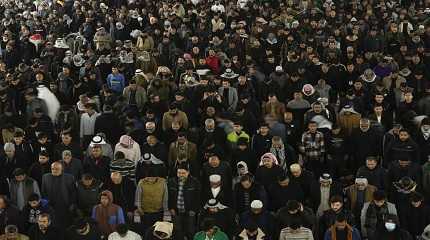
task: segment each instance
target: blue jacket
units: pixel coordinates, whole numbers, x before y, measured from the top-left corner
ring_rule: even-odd
[[[122,94],[125,87],[125,78],[123,74],[119,73],[115,75],[111,74],[109,74],[107,78],[107,84],[110,89],[116,93]]]

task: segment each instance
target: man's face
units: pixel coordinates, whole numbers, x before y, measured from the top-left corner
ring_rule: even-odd
[[[309,124],[308,128],[309,126],[309,131],[313,133],[316,132],[317,128],[317,124],[313,123]]]
[[[46,164],[49,160],[49,158],[45,156],[39,156],[39,163],[42,164]]]
[[[62,135],[62,140],[63,144],[67,145],[70,144],[72,139],[70,135]]]
[[[95,157],[100,157],[102,155],[102,151],[101,147],[93,147],[91,151],[92,151],[92,156]]]
[[[13,158],[15,154],[15,151],[13,150],[6,150],[5,153],[8,158]]]
[[[21,175],[15,176],[15,180],[19,182],[20,182],[24,181],[25,177],[25,174]]]
[[[72,159],[72,156],[68,155],[64,155],[63,160],[65,161],[63,162],[70,163]]]
[[[380,106],[376,106],[374,109],[374,110],[377,115],[381,115],[383,112],[383,108]]]
[[[408,140],[409,136],[409,134],[407,132],[403,131],[402,130],[399,134],[399,138],[401,141],[405,141]]]
[[[45,217],[41,217],[41,215],[38,219],[38,225],[40,230],[46,231],[48,229],[49,225],[49,218]]]
[[[362,131],[366,131],[369,130],[370,126],[370,123],[367,121],[360,121],[360,128]]]
[[[62,166],[59,164],[52,164],[51,168],[51,172],[53,176],[60,176],[62,173]]]
[[[106,196],[101,196],[100,201],[100,202],[103,206],[107,206],[109,203],[109,198]]]
[[[375,101],[378,103],[382,103],[384,99],[384,96],[382,95],[377,94],[379,95],[375,95]]]
[[[177,176],[179,179],[184,180],[188,177],[189,173],[187,170],[183,169],[178,169],[177,172]]]
[[[23,141],[23,137],[14,137],[14,142],[18,145],[20,145]]]
[[[288,123],[292,122],[293,118],[293,114],[290,112],[286,112],[284,115],[284,120],[287,124]]]
[[[33,208],[35,208],[39,206],[40,201],[29,201],[29,205]]]
[[[417,208],[421,206],[422,201],[418,201],[416,202],[412,201],[411,204],[413,207]]]
[[[186,138],[183,136],[178,136],[177,140],[180,145],[187,143],[186,142]]]
[[[219,160],[218,156],[211,156],[208,161],[209,161],[209,165],[212,167],[218,167],[220,163],[220,158]]]
[[[399,161],[399,165],[401,168],[405,168],[409,166],[410,165],[410,161],[406,160],[399,160],[398,163]]]
[[[260,127],[260,134],[264,136],[268,134],[269,132],[269,128],[267,126],[264,126]]]
[[[372,159],[373,160],[366,160],[366,164],[367,168],[371,170],[375,169],[377,165],[377,161]]]
[[[5,209],[6,207],[6,203],[4,199],[0,198],[0,209]]]
[[[385,202],[384,198],[383,200],[374,200],[375,205],[377,205],[379,207],[383,206]]]
[[[170,109],[169,112],[171,115],[176,115],[178,110],[176,109],[178,108],[173,108],[175,109]]]
[[[317,104],[315,105],[314,105],[313,109],[315,113],[321,113],[322,111],[322,106]]]
[[[336,212],[339,212],[341,209],[343,205],[341,202],[334,202],[330,204],[332,210]]]
[[[247,180],[245,181],[241,181],[241,184],[243,188],[247,189],[251,188],[252,184],[253,183]]]
[[[239,132],[238,133],[242,131],[242,126],[238,124],[234,124],[233,127],[235,132]]]

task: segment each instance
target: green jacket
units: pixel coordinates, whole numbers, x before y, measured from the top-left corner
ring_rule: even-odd
[[[228,240],[228,236],[218,228],[214,236],[209,240]],[[200,231],[194,235],[194,240],[205,240],[206,238],[206,232],[204,231]]]

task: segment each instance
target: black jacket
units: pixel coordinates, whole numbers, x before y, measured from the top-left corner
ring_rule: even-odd
[[[101,238],[101,234],[96,224],[98,223],[91,221],[90,219],[90,228],[89,232],[85,235],[81,235],[76,232],[77,228],[76,226],[72,226],[65,232],[67,233],[65,239],[68,240],[100,240]]]
[[[254,200],[259,200],[263,202],[263,206],[267,206],[268,201],[267,198],[267,194],[263,186],[256,182],[253,182],[251,187],[249,188],[251,189],[244,189],[240,182],[236,184],[234,192],[234,203],[235,209],[237,214],[240,214],[250,209],[250,203]],[[245,205],[245,192],[249,192],[249,205]]]
[[[123,132],[118,118],[115,114],[111,113],[104,113],[102,114],[96,118],[95,125],[95,133],[101,133],[101,132],[105,134],[108,141],[108,142],[115,143],[117,142],[122,132]]]
[[[304,202],[304,196],[303,192],[301,188],[297,183],[291,182],[286,187],[282,187],[279,183],[275,183],[269,186],[267,192],[268,192],[269,206],[269,210],[274,211],[276,211],[281,208],[285,206],[289,200],[295,200],[302,203]]]
[[[38,225],[34,225],[29,231],[29,233],[28,235],[31,240],[64,240],[64,236],[60,229],[58,229],[55,227],[51,225],[48,228],[47,232],[44,233],[40,230]]]
[[[22,229],[23,225],[23,220],[18,209],[15,207],[6,203],[7,205],[5,209],[0,213],[0,231],[3,233],[6,226],[9,225],[14,225],[18,226],[19,229]]]
[[[339,213],[334,212],[331,208],[330,210],[324,211],[323,215],[320,217],[319,222],[319,233],[320,239],[324,239],[324,235],[328,228],[332,226],[335,223],[336,217],[341,211],[345,215],[347,222],[350,226],[354,226],[355,223],[353,214],[348,210],[344,208],[342,208]]]
[[[189,175],[184,185],[183,189],[183,193],[185,208],[186,212],[192,211],[196,213],[199,211],[200,203],[201,185],[199,181],[195,178]],[[177,201],[179,188],[178,177],[173,177],[168,180],[168,190],[169,194],[168,205],[169,209],[174,209],[177,213]]]

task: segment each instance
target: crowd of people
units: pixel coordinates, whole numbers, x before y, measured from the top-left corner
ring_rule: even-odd
[[[430,240],[430,0],[184,0],[1,0],[0,5],[0,131],[0,239],[17,240],[97,240],[101,239],[188,240]]]

